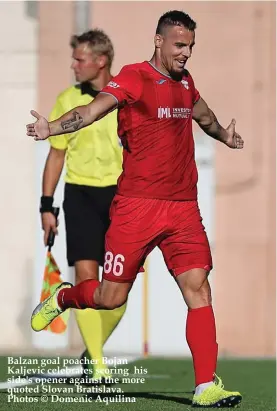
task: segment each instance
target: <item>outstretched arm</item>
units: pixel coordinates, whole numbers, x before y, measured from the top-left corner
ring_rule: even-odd
[[[51,136],[69,133],[71,133],[79,129],[89,125],[103,117],[117,107],[117,99],[110,94],[100,93],[92,102],[87,105],[77,107],[65,114],[55,121],[49,122],[46,119],[36,112],[32,110],[31,113],[37,120],[36,122],[27,125],[27,135],[34,137],[35,140],[44,140]]]
[[[212,110],[208,106],[204,100],[201,97],[196,103],[193,108],[193,118],[198,124],[205,133],[215,139],[227,145],[228,147],[232,148],[243,149],[244,142],[240,135],[235,131],[235,126],[236,122],[233,118],[230,124],[226,129],[221,126]]]

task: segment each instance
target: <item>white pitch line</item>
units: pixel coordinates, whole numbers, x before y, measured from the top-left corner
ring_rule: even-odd
[[[35,383],[31,381],[33,380],[27,380],[23,378],[19,380],[21,381],[19,382],[8,382],[8,381],[0,383],[0,390],[10,389],[18,387],[20,387],[30,385]]]

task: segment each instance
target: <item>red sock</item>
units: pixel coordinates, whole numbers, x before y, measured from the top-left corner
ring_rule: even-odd
[[[86,280],[71,288],[65,288],[61,290],[58,294],[57,299],[59,306],[64,309],[71,308],[85,309],[86,308],[96,308],[94,300],[94,293],[96,289],[100,284],[99,280],[90,279]]]
[[[192,354],[195,376],[195,387],[202,383],[213,381],[216,369],[218,346],[216,340],[216,330],[214,314],[211,305],[196,309],[189,309],[188,312],[186,328],[186,336],[188,344]]]

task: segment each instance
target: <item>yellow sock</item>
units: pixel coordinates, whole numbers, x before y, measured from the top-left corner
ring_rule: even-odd
[[[121,319],[126,309],[126,303],[124,305],[114,310],[95,310],[90,308],[83,310],[75,310],[76,318],[84,343],[91,358],[95,361],[94,368],[94,378],[97,378],[99,373],[101,374],[104,370],[108,368],[106,364],[103,364],[103,346]]]
[[[127,304],[126,302],[124,305],[113,310],[99,310],[101,316],[102,324],[102,337],[103,335],[102,344],[103,346],[116,327],[120,321],[126,310]]]

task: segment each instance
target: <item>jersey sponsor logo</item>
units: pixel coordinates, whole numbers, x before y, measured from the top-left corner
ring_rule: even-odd
[[[120,87],[116,82],[112,81],[111,81],[106,85],[113,88],[119,88]]]
[[[169,107],[159,107],[158,110],[158,117],[159,119],[166,118],[171,118],[171,111]]]
[[[190,108],[178,107],[174,108],[166,107],[159,107],[158,110],[158,117],[159,119],[166,118],[189,118],[191,114],[191,110]]]
[[[160,85],[166,82],[166,80],[164,79],[159,79],[161,80],[157,80],[156,83]]]
[[[172,116],[174,118],[189,118],[191,114],[191,109],[189,108],[173,108],[172,111],[173,111]]]
[[[189,90],[189,88],[188,81],[184,80],[181,81],[181,82],[184,87],[188,90]]]

